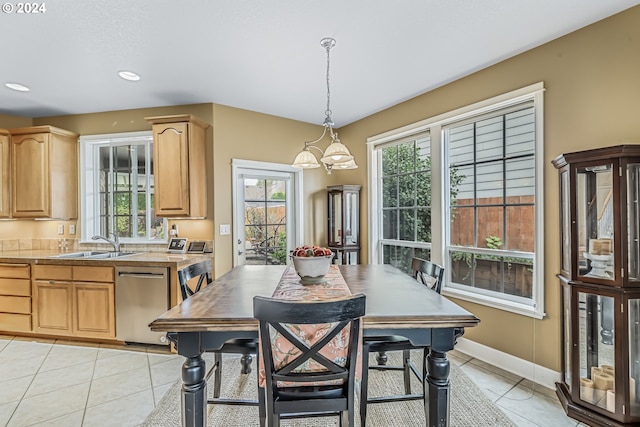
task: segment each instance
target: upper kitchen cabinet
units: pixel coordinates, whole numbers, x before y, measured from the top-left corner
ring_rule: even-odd
[[[155,215],[161,217],[204,218],[207,214],[207,188],[205,146],[206,142],[206,130],[210,125],[191,115],[175,115],[171,116],[149,117],[145,119],[153,125],[154,180],[155,186]]]
[[[78,163],[78,134],[50,126],[35,126],[8,130],[11,136],[11,215],[15,218],[34,218],[77,219]]]
[[[0,167],[2,168],[0,172],[0,218],[5,218],[10,216],[10,198],[9,196],[10,192],[10,160],[9,155],[10,151],[9,134],[8,130],[0,129]]]

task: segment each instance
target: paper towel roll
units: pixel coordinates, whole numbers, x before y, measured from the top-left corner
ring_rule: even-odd
[[[594,403],[594,384],[592,380],[587,378],[582,377],[584,378],[580,378],[580,398],[585,401],[590,403]]]
[[[595,372],[592,378],[594,385],[596,389],[605,390],[614,389],[614,378],[612,375],[601,372]]]
[[[603,373],[602,369],[600,367],[594,366],[591,369],[591,379],[593,379],[595,373]]]
[[[614,366],[610,365],[601,365],[600,367],[602,371],[603,372],[610,375],[615,377],[615,375]]]
[[[607,390],[606,395],[606,409],[611,412],[615,412],[615,394],[614,390]]]

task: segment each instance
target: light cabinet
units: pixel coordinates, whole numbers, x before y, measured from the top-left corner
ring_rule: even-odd
[[[0,128],[0,167],[2,168],[0,172],[0,218],[4,218],[9,217],[11,213],[10,206],[10,148],[9,131]]]
[[[31,331],[31,314],[32,310],[31,305],[30,264],[24,264],[0,263],[0,330],[7,332],[27,332]]]
[[[10,129],[11,140],[11,216],[15,218],[40,218],[77,219],[78,165],[78,135],[74,133],[51,126],[37,126],[33,127]]]
[[[33,297],[36,302],[33,312],[34,332],[88,338],[115,338],[115,313],[114,274],[113,267],[97,266],[80,266],[36,265],[33,269]]]
[[[340,185],[327,187],[328,199],[328,246],[336,255],[334,262],[340,264],[358,264],[360,251],[359,236],[360,229],[359,224],[359,197],[361,185]]]
[[[604,426],[627,426],[640,424],[640,145],[621,145],[559,155],[552,163],[559,170],[560,192],[560,281],[562,312],[562,377],[555,391],[568,415],[589,425]]]
[[[172,116],[150,117],[146,118],[152,125],[153,132],[154,176],[155,193],[154,197],[155,215],[159,217],[179,217],[204,218],[207,214],[206,138],[206,130],[209,125],[193,116],[189,115],[176,115]]]

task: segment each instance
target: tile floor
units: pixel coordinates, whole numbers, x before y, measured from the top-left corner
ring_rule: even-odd
[[[16,427],[39,426],[55,427],[92,426],[137,426],[142,422],[172,384],[179,378],[183,357],[143,347],[128,348],[91,344],[78,344],[56,340],[38,340],[0,335],[0,426]],[[583,426],[576,421],[566,417],[553,391],[528,381],[454,350],[450,355],[451,362],[456,364],[519,426]]]

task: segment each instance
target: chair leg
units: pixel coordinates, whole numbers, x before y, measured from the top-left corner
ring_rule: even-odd
[[[214,363],[216,371],[214,373],[214,385],[213,398],[220,398],[221,383],[222,373],[222,354],[218,352],[214,352]]]
[[[410,350],[403,350],[403,362],[404,382],[405,394],[411,394],[411,377],[410,354]]]
[[[386,354],[386,352],[378,352],[376,356],[376,360],[378,365],[385,366],[388,361],[388,357]]]
[[[251,371],[252,356],[250,354],[246,354],[241,356],[241,373],[244,374],[249,374]]]
[[[363,346],[362,353],[362,374],[360,388],[360,409],[361,427],[365,427],[366,425],[367,410],[368,388],[369,355],[368,347]]]

